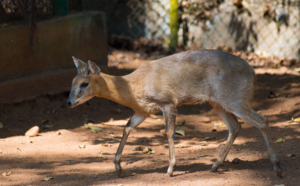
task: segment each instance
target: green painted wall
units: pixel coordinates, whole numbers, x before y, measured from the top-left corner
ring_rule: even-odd
[[[52,0],[53,4],[53,14],[56,15],[63,15],[63,16],[68,14],[69,12],[69,0]]]

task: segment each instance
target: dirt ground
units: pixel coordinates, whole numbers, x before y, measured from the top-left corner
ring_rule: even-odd
[[[166,136],[160,131],[164,129],[164,122],[161,114],[147,118],[145,122],[133,130],[124,149],[122,158],[123,178],[118,178],[112,161],[121,138],[112,137],[122,135],[123,126],[113,126],[103,124],[109,121],[128,120],[133,113],[131,109],[101,98],[94,98],[86,103],[72,109],[67,108],[66,104],[67,92],[57,95],[44,95],[33,100],[15,104],[0,105],[0,121],[4,124],[0,131],[0,175],[0,185],[101,185],[210,185],[279,185],[292,186],[299,185],[300,179],[300,123],[290,121],[292,117],[296,118],[300,117],[300,74],[292,68],[283,67],[275,68],[255,68],[257,75],[257,83],[253,100],[251,104],[252,108],[269,119],[273,145],[276,152],[279,157],[283,171],[283,178],[278,178],[269,161],[265,143],[259,130],[248,123],[243,123],[242,128],[229,153],[224,164],[217,173],[211,173],[210,170],[227,138],[228,132],[226,127],[207,102],[201,105],[183,106],[178,108],[177,122],[186,121],[180,128],[185,131],[185,136],[177,135],[175,140],[176,154],[176,164],[173,177],[168,177],[166,173],[168,166],[168,145]],[[134,68],[146,62],[146,60],[133,60],[125,56],[124,61],[111,60],[110,65],[120,68]],[[36,125],[40,127],[39,136],[29,138],[23,135],[28,129]],[[92,130],[83,126],[87,119],[94,121],[92,126],[97,126],[103,130]],[[135,149],[139,147],[143,149],[148,146],[156,153],[147,154]],[[238,164],[231,163],[234,158],[240,159]],[[283,143],[275,143],[278,138],[284,139]],[[51,177],[47,182],[42,180]]]

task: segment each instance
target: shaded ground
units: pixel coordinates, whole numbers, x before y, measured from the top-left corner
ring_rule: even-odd
[[[127,120],[133,114],[132,110],[105,99],[95,98],[84,104],[73,109],[68,109],[65,104],[68,93],[52,96],[43,96],[31,101],[15,104],[0,105],[0,120],[4,126],[0,131],[0,173],[11,172],[9,176],[0,176],[0,185],[211,185],[298,185],[300,180],[300,124],[290,124],[291,117],[300,117],[300,76],[292,69],[282,67],[278,69],[264,68],[256,69],[258,81],[251,106],[261,114],[269,119],[274,147],[280,159],[283,170],[283,178],[278,178],[269,161],[265,144],[259,130],[246,123],[242,124],[242,129],[230,151],[225,163],[218,173],[211,173],[210,168],[215,161],[227,137],[227,129],[222,122],[207,103],[193,106],[183,106],[178,109],[178,121],[186,121],[182,128],[186,133],[185,137],[178,135],[175,141],[177,162],[173,177],[166,176],[168,164],[168,151],[167,138],[159,131],[164,129],[162,116],[158,113],[157,118],[149,117],[143,124],[133,130],[124,149],[122,158],[123,178],[118,178],[114,170],[113,158],[119,144],[120,138],[114,138],[109,134],[121,135],[124,127],[103,125],[103,123],[112,120]],[[111,60],[110,66],[116,66],[120,68],[133,68],[147,62],[124,56],[123,60]],[[41,127],[40,136],[29,138],[23,136],[26,131],[34,125]],[[93,120],[103,131],[94,131],[83,126],[86,118]],[[151,147],[156,153],[148,155],[134,149],[139,146]],[[268,98],[270,91],[281,94],[278,98]],[[285,143],[274,143],[279,137],[285,139]],[[239,165],[231,162],[235,157],[240,159]],[[203,117],[208,117],[211,121],[203,123]],[[41,181],[46,177],[55,177],[48,181]],[[217,123],[218,127],[215,132],[211,131]],[[207,136],[211,137],[208,141],[202,140]],[[102,158],[96,157],[102,151]],[[79,145],[86,145],[82,150]],[[290,158],[288,154],[295,154]],[[47,124],[41,124],[42,120]],[[120,59],[117,55],[115,59]],[[47,123],[47,119],[52,121]]]

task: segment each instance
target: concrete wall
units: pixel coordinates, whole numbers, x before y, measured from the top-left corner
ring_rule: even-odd
[[[30,99],[36,96],[49,93],[58,93],[66,90],[70,88],[72,79],[76,73],[75,67],[71,57],[74,56],[85,61],[89,59],[101,66],[107,66],[107,32],[105,22],[105,17],[104,13],[95,11],[90,11],[70,15],[37,23],[37,31],[35,35],[33,53],[31,53],[29,42],[29,32],[28,25],[17,25],[4,28],[0,28],[0,103],[21,101],[25,99]],[[58,72],[58,76],[54,75]],[[65,76],[63,74],[70,74]]]

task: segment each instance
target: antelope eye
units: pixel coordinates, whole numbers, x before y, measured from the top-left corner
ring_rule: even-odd
[[[81,84],[81,87],[86,87],[90,84],[85,82]]]

